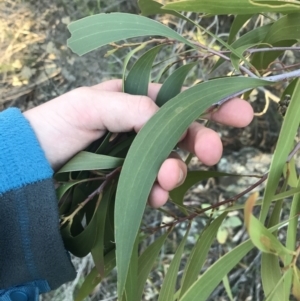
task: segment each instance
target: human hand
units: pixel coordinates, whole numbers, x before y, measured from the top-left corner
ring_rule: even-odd
[[[57,98],[23,113],[32,126],[49,162],[55,171],[59,168],[77,153],[105,134],[107,130],[114,133],[133,131],[138,132],[158,109],[154,101],[160,88],[160,84],[149,84],[148,96],[135,96],[122,93],[122,82],[118,80],[111,80],[92,87],[84,87],[76,89]],[[206,128],[198,123],[193,123],[189,128],[178,146],[193,153],[206,165],[214,165],[220,160],[222,153],[222,145],[219,135],[211,129]],[[160,207],[167,201],[169,192],[182,183],[187,175],[187,168],[184,162],[177,156],[173,154],[162,165],[158,173],[157,180],[153,187],[149,197],[149,204],[154,207]],[[236,98],[222,105],[220,109],[209,116],[213,120],[223,124],[238,127],[248,126],[253,117],[253,111],[251,106],[245,101]]]

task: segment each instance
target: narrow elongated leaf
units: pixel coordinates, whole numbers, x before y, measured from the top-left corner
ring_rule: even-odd
[[[58,173],[88,170],[111,169],[121,166],[123,164],[123,160],[122,158],[118,158],[102,155],[92,153],[83,151],[79,153],[74,157],[58,171]]]
[[[153,63],[157,54],[161,50],[164,45],[160,45],[152,48],[140,57],[134,65],[127,76],[124,85],[124,92],[129,94],[136,95],[148,95],[148,88],[150,80],[151,72]]]
[[[273,254],[263,253],[261,260],[261,275],[264,293],[267,297],[273,291],[280,281],[282,274],[281,269],[279,263],[279,258]],[[280,219],[281,211],[282,211],[283,199],[280,199],[275,205],[268,223],[268,228],[269,228],[279,223]],[[284,296],[283,283],[281,283],[281,289],[278,289],[276,294],[274,296],[274,301],[280,301],[285,299]],[[285,191],[287,187],[287,178],[282,187],[281,191]],[[277,230],[273,233],[277,238]]]
[[[298,221],[292,220],[288,225],[286,241],[286,246],[294,251],[296,247],[298,225],[299,225]],[[294,195],[291,208],[290,211],[290,217],[294,216],[299,214],[300,210],[300,194],[298,193]],[[284,284],[284,290],[285,296],[283,297],[288,297],[288,295],[291,289],[292,283],[292,275],[288,276]],[[287,256],[284,261],[284,264],[287,265],[291,263],[293,258],[292,256]],[[300,186],[300,181],[299,179],[298,186],[299,188]],[[297,86],[299,86],[300,82],[298,79],[298,83]],[[296,88],[295,93],[297,89],[298,88]],[[298,100],[300,99],[299,97]]]
[[[209,0],[211,1],[203,0],[191,0],[187,1],[179,1],[171,2],[162,7],[164,9],[204,13],[207,13],[215,15],[219,15],[232,14],[236,15],[249,14],[255,14],[262,13],[271,12],[292,13],[296,11],[300,11],[300,7],[298,5],[288,4],[281,6],[277,7],[273,7],[269,5],[259,5],[250,3],[249,0],[239,0],[237,4],[237,0]]]
[[[156,100],[156,104],[160,107],[175,96],[180,93],[181,90],[186,77],[191,70],[191,69],[197,65],[197,63],[191,63],[183,66],[182,66],[175,71],[166,79],[161,88],[157,96]]]
[[[85,182],[87,180],[79,180],[77,181],[72,182],[68,183],[65,183],[59,186],[59,187],[56,191],[57,199],[59,200],[63,197],[66,192],[74,186],[81,183]]]
[[[275,46],[288,47],[294,44],[298,40],[300,39],[300,25],[299,21],[300,17],[300,13],[296,13],[292,14],[289,14],[281,18],[273,24],[265,38],[262,42],[268,44]],[[282,51],[263,53],[258,53],[253,56],[252,62],[256,68],[260,69],[264,69],[281,54],[284,52]]]
[[[273,156],[269,174],[263,198],[263,202],[262,209],[260,215],[260,220],[263,224],[267,216],[272,199],[275,195],[277,186],[281,176],[287,159],[290,151],[291,151],[294,143],[294,138],[297,130],[299,126],[300,118],[300,108],[299,104],[300,94],[300,82],[298,79],[291,101],[287,110],[279,136],[276,148]]]
[[[248,32],[243,35],[237,40],[230,45],[234,48],[237,49],[246,45],[258,44],[262,42],[265,38],[269,31],[272,25],[273,24],[269,24],[261,27],[259,27]],[[213,70],[217,69],[224,61],[224,59],[220,58],[214,67]]]
[[[197,279],[204,264],[212,244],[215,239],[218,230],[227,214],[228,213],[223,213],[206,228],[202,233],[194,247],[190,255],[183,274],[182,283],[180,291],[180,297],[184,295],[184,294],[191,286]]]
[[[168,232],[166,233],[160,237],[145,250],[139,258],[138,261],[138,271],[137,296],[137,300],[142,300],[143,290],[146,282],[149,276],[150,272],[159,253],[169,233]]]
[[[261,275],[263,284],[264,294],[267,296],[271,294],[274,290],[278,284],[282,276],[281,270],[279,266],[279,259],[276,255],[264,253],[262,254],[261,267]],[[280,301],[285,300],[284,298],[283,283],[281,283],[281,289],[279,289],[276,295],[272,301]]]
[[[237,247],[222,257],[216,262],[208,268],[204,274],[200,276],[200,277],[186,292],[179,300],[182,301],[206,301],[212,292],[215,288],[230,271],[233,267],[234,268],[240,261],[253,247],[252,242],[248,240]]]
[[[138,3],[139,6],[141,10],[141,14],[144,16],[154,15],[159,14],[168,14],[173,15],[182,19],[189,21],[190,20],[183,15],[173,10],[170,10],[162,9],[162,4],[152,0],[139,0]]]
[[[190,224],[189,226],[186,233],[184,237],[179,245],[177,250],[168,269],[167,273],[164,279],[161,290],[159,296],[158,301],[173,301],[174,297],[176,283],[180,264],[182,255],[183,253],[185,244],[189,233],[190,228]]]
[[[225,289],[230,301],[234,301],[234,300],[230,286],[230,284],[228,276],[226,275],[223,279],[223,285]]]
[[[117,191],[115,211],[115,227],[117,250],[118,282],[118,290],[119,298],[122,296],[128,271],[129,263],[133,246],[142,217],[149,193],[162,163],[166,159],[185,131],[194,120],[202,114],[213,104],[221,100],[246,90],[269,83],[269,82],[258,79],[248,78],[225,78],[214,80],[197,85],[183,92],[164,105],[150,120],[141,130],[132,144],[123,166],[120,177]]]
[[[283,1],[277,0],[248,0],[255,5],[260,5],[264,6],[267,5],[271,7],[279,7],[286,6],[288,4],[292,4],[296,6],[300,6],[300,4],[298,0],[281,0]]]
[[[249,14],[245,14],[247,15],[237,15],[234,20],[231,26],[229,35],[228,40],[228,44],[232,44],[233,43],[235,38],[237,34],[241,29],[244,25],[253,15]]]
[[[90,295],[95,288],[102,280],[102,279],[96,268],[97,267],[94,267],[91,272],[87,275],[82,285],[78,291],[76,295],[75,301],[81,301],[83,300]],[[104,259],[105,263],[105,271],[104,276],[106,277],[112,270],[115,266],[116,262],[115,251],[112,251],[106,255]]]
[[[245,224],[249,234],[250,238],[255,246],[263,252],[273,254],[282,258],[285,258],[285,256],[294,254],[293,252],[282,245],[278,239],[266,228],[253,216],[252,212],[256,198],[253,193],[253,195],[249,197],[245,205],[244,214],[245,220]]]
[[[293,288],[292,292],[295,298],[299,301],[300,299],[300,270],[296,267],[294,267],[293,282]]]
[[[74,22],[69,25],[68,28],[71,34],[71,38],[68,39],[68,45],[71,49],[71,50],[79,55],[82,55],[110,43],[126,39],[143,36],[162,36],[170,38],[186,44],[194,48],[196,47],[180,35],[168,27],[165,26],[158,22],[142,16],[123,13],[112,13],[108,14],[101,14],[90,16]]]
[[[87,255],[92,249],[96,242],[98,227],[98,222],[102,213],[100,209],[100,205],[102,197],[100,196],[95,207],[90,219],[90,220],[84,229],[81,225],[82,231],[78,234],[74,236],[71,230],[72,223],[70,222],[64,227],[62,228],[61,232],[66,248],[73,254],[78,257],[83,257]],[[74,219],[77,217],[76,215]]]
[[[293,157],[292,160],[285,165],[283,173],[286,179],[287,183],[290,187],[296,188],[298,185],[298,177],[296,167],[295,159]]]
[[[282,288],[284,283],[287,278],[292,277],[292,271],[290,268],[289,270],[285,272],[279,280],[274,288],[270,293],[265,300],[266,301],[286,300],[290,299],[280,299],[282,296]]]
[[[138,278],[138,253],[139,237],[137,237],[133,250],[130,262],[129,271],[126,283],[125,288],[123,299],[125,301],[141,301],[137,298],[137,294],[138,282],[137,284]]]
[[[125,90],[124,86],[126,75],[127,67],[130,60],[134,54],[141,50],[145,48],[146,44],[144,43],[142,44],[131,51],[127,54],[124,60],[123,67],[123,91]]]
[[[99,206],[99,215],[96,216],[97,218],[96,224],[95,243],[91,251],[92,256],[97,269],[99,273],[103,278],[104,276],[105,271],[104,250],[105,246],[104,244],[104,240],[105,226],[108,206],[112,196],[112,189],[114,189],[110,186],[105,190]]]
[[[237,175],[233,175],[225,173],[214,171],[189,171],[185,180],[183,184],[170,192],[170,198],[171,198],[173,202],[182,207],[183,205],[184,196],[189,189],[194,185],[202,181],[210,178],[214,178],[228,176],[239,176]]]
[[[206,301],[210,295],[217,286],[222,280],[224,276],[228,274],[240,261],[254,246],[250,240],[247,240],[223,256],[206,270],[200,277],[178,301]],[[285,221],[269,229],[270,233],[286,225],[290,222]],[[294,217],[293,219],[298,220]]]

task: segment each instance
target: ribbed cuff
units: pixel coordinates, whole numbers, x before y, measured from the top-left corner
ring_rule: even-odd
[[[52,178],[53,171],[48,163],[35,135],[28,122],[18,109],[8,109],[0,114],[0,225],[0,289],[7,289],[11,287],[34,281],[46,281],[52,290],[75,277],[75,271],[64,247],[59,228],[59,219],[56,196]]]

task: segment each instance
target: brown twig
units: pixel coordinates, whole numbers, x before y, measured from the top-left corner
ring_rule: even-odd
[[[181,217],[179,217],[173,221],[169,223],[167,223],[155,228],[149,228],[148,231],[155,232],[161,229],[166,228],[173,227],[183,222],[190,221],[207,211],[216,209],[224,205],[230,205],[234,203],[243,196],[261,184],[267,179],[269,174],[267,172],[265,175],[261,177],[261,179],[240,193],[233,197],[218,203],[210,206],[204,209],[202,209],[198,211],[187,216]]]
[[[63,218],[62,221],[61,225],[63,225],[68,222],[73,220],[74,216],[86,205],[96,196],[101,194],[107,185],[120,171],[122,167],[118,167],[110,173],[106,175],[104,183],[103,181],[100,186],[86,198],[83,202],[79,203],[77,208],[68,216]]]

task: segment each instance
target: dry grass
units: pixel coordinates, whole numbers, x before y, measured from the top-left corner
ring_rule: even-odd
[[[43,46],[46,39],[44,15],[39,14],[33,11],[28,4],[21,1],[3,0],[0,3],[0,38],[1,42],[0,47],[0,108],[6,103],[19,98],[24,95],[29,94],[36,86],[40,85],[59,74],[60,70],[53,62],[54,57],[47,50],[42,53],[38,49]],[[43,62],[43,66],[41,69],[41,62]]]

